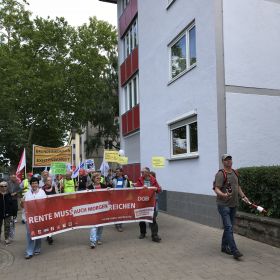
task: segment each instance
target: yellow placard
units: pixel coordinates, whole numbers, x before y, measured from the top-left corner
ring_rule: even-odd
[[[72,164],[72,146],[66,146],[55,148],[33,145],[33,167],[46,167],[51,166],[52,161],[53,162],[63,162]]]
[[[122,165],[124,165],[128,164],[128,157],[120,156],[119,159],[118,163]]]
[[[153,168],[161,168],[165,167],[165,158],[163,157],[154,156],[156,157],[152,157],[152,164]]]
[[[112,162],[119,163],[119,157],[120,159],[119,152],[117,151],[104,150],[104,160],[108,162]]]

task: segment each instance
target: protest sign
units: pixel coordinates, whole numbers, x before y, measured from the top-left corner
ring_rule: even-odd
[[[59,174],[61,175],[65,175],[67,170],[66,163],[62,162],[52,162],[51,165],[51,170],[53,175]]]
[[[138,188],[134,189],[105,189],[85,191],[67,194],[61,194],[48,196],[47,198],[27,201],[23,202],[26,213],[26,218],[30,231],[32,240],[48,236],[79,228],[90,228],[94,226],[99,226],[120,223],[137,222],[141,221],[152,222],[153,218],[155,202],[155,188]]]

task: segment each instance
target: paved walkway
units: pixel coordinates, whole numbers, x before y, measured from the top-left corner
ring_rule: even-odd
[[[160,213],[159,218],[160,234],[162,238],[162,243],[158,244],[151,241],[150,236],[143,240],[138,239],[139,231],[137,223],[124,225],[124,232],[117,232],[113,226],[104,227],[103,244],[93,250],[89,248],[89,230],[76,230],[54,236],[54,245],[50,246],[43,240],[42,254],[29,260],[24,260],[25,238],[25,225],[17,224],[16,240],[8,247],[0,245],[0,275],[2,280],[31,280],[35,279],[50,280],[62,279],[73,280],[91,280],[95,279],[102,280],[140,280],[144,279],[173,280],[187,279],[194,280],[202,279],[233,280],[245,279],[250,280],[280,280],[280,249],[251,240],[240,236],[236,236],[237,244],[245,256],[242,261],[236,261],[230,256],[223,254],[219,251],[222,231],[185,220]]]

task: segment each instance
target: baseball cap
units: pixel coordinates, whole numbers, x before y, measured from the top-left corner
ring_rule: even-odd
[[[223,162],[226,158],[228,158],[232,159],[232,156],[229,154],[223,154],[221,158]]]

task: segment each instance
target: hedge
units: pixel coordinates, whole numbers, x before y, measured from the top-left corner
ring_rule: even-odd
[[[268,166],[264,167],[252,167],[242,168],[238,169],[240,184],[243,191],[249,199],[252,202],[263,207],[268,210],[267,216],[276,218],[280,218],[280,166]],[[249,207],[245,203],[241,202],[239,206],[239,210],[250,213],[256,213],[256,210]]]

